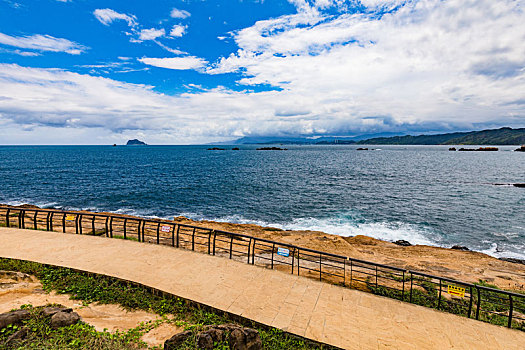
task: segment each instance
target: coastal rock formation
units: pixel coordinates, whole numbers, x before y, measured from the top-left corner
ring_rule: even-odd
[[[500,150],[496,147],[481,147],[477,149],[465,148],[460,148],[459,151],[496,151]]]
[[[452,249],[464,251],[469,251],[471,250],[467,247],[465,246],[455,245],[450,248]]]
[[[402,246],[411,246],[413,245],[409,242],[405,240],[398,240],[392,243],[394,243],[394,244]]]
[[[449,151],[456,151],[456,148],[455,147],[451,147],[450,146]]]
[[[130,146],[131,145],[135,146],[136,145],[147,145],[146,143],[137,139],[131,139],[133,140],[128,140],[126,144],[126,145]]]
[[[241,326],[233,324],[227,324],[223,325],[214,325],[205,327],[204,329],[196,334],[192,331],[187,331],[177,334],[164,342],[164,350],[172,350],[180,348],[190,337],[195,336],[196,342],[196,347],[199,349],[214,349],[215,344],[227,341],[229,348],[237,350],[258,350],[262,349],[262,342],[259,334],[257,330],[249,328],[245,328]]]
[[[262,147],[260,148],[255,149],[257,150],[286,150],[288,149],[277,147]]]
[[[525,152],[525,145],[523,145],[519,148],[515,149],[515,151],[520,152]]]
[[[214,147],[210,148],[206,149],[208,150],[226,150],[224,148]]]

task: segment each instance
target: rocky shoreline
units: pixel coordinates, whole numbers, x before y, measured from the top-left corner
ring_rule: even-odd
[[[317,250],[373,262],[450,278],[472,283],[483,281],[503,289],[513,290],[521,293],[525,292],[525,263],[518,259],[499,259],[486,254],[469,250],[468,247],[457,246],[448,248],[420,245],[414,245],[406,241],[389,242],[361,235],[350,237],[344,237],[318,231],[300,230],[284,230],[272,227],[267,227],[251,224],[241,224],[203,220],[197,221],[182,217],[174,217],[173,222],[183,224],[248,235]],[[130,215],[107,213],[113,215],[124,217],[135,217]],[[26,207],[35,207],[30,205],[22,205]]]

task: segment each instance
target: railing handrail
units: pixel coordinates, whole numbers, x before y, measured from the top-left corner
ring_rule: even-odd
[[[214,229],[198,226],[174,222],[159,218],[144,218],[113,213],[108,214],[81,210],[77,211],[56,209],[36,208],[27,208],[12,206],[0,206],[0,209],[6,209],[39,212],[52,212],[54,213],[96,216],[108,218],[118,218],[143,222],[151,222],[170,225],[177,225],[193,229],[209,230],[218,233],[255,240],[287,247],[297,250],[309,252],[322,255],[365,264],[389,269],[425,277],[438,279],[452,283],[507,295],[518,297],[525,298],[525,294],[521,294],[509,291],[497,289],[477,284],[461,281],[446,277],[438,276],[422,272],[374,262],[326,252],[282,242],[275,241],[244,234]]]

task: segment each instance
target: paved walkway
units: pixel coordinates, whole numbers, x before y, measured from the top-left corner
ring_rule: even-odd
[[[302,336],[347,349],[522,349],[525,342],[525,332],[512,330],[414,305],[301,277],[225,259],[175,248],[115,239],[0,227],[0,256],[56,265],[127,279],[266,324]]]

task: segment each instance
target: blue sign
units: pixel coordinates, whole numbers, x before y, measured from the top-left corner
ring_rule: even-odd
[[[279,255],[287,257],[289,256],[289,250],[284,248],[278,248],[277,253]]]

